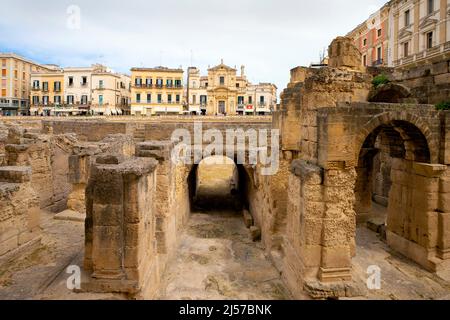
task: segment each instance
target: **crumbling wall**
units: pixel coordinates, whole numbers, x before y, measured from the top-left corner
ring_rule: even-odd
[[[39,238],[40,234],[39,221],[40,217],[39,202],[38,197],[31,184],[31,167],[0,167],[0,256],[12,251],[26,244]]]
[[[65,162],[63,167],[67,167],[66,176],[68,171],[68,180],[72,187],[67,199],[67,208],[74,211],[82,213],[86,212],[85,203],[85,190],[90,173],[91,164],[95,163],[97,155],[101,155],[106,153],[129,158],[134,155],[135,149],[135,145],[132,136],[121,134],[111,134],[101,141],[97,143],[77,143],[74,147],[71,154]]]
[[[67,178],[68,164],[68,158],[72,148],[76,141],[76,137],[69,134],[55,136],[51,135],[42,134],[35,130],[30,131],[19,126],[11,126],[8,131],[7,143],[5,146],[5,165],[12,166],[29,166],[32,170],[32,174],[31,183],[34,189],[38,193],[41,208],[47,210],[54,212],[59,212],[65,209],[67,198],[71,188]]]

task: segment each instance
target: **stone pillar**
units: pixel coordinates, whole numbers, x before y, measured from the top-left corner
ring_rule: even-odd
[[[393,60],[396,61],[399,59],[398,45],[398,41],[399,23],[399,12],[395,12],[397,13],[394,13],[394,34],[393,41],[394,49],[393,47],[394,56]]]
[[[414,3],[414,18],[413,37],[413,50],[412,54],[416,54],[420,52],[419,41],[420,37],[419,33],[420,15],[420,0],[415,0]]]
[[[101,292],[122,292],[132,294],[155,291],[158,279],[158,268],[155,238],[155,222],[153,196],[156,185],[155,173],[157,162],[152,159],[135,158],[121,162],[118,157],[110,156],[99,156],[91,171],[86,197],[87,201],[85,267],[91,271],[91,280],[84,286],[88,291]]]
[[[438,226],[437,253],[439,258],[445,260],[450,260],[450,171],[447,166],[446,171],[440,179],[439,185],[439,210],[437,214],[438,216]]]
[[[447,9],[447,0],[440,0],[440,17],[439,22],[440,20],[439,27],[439,31],[440,35],[439,44],[443,44],[447,42],[447,18],[448,14]]]
[[[356,170],[351,167],[345,167],[345,163],[335,163],[335,165],[325,170],[324,177],[324,189],[326,205],[323,222],[321,264],[319,275],[319,279],[323,282],[347,281],[351,280],[351,258],[355,249],[356,219],[354,208],[353,208],[355,199],[354,190],[356,179]]]
[[[69,195],[67,205],[68,209],[76,211],[82,213],[86,212],[85,199],[85,189],[88,182],[90,170],[91,155],[86,153],[85,154],[71,155],[69,158],[69,181],[73,186],[72,191]]]
[[[157,178],[157,183],[155,199],[156,229],[156,235],[158,247],[158,253],[163,254],[168,254],[170,249],[175,248],[176,232],[176,215],[174,212],[174,203],[176,192],[176,188],[174,176],[176,167],[171,158],[171,152],[175,143],[168,141],[149,141],[137,144],[136,149],[136,156],[141,157],[155,158],[159,163]]]
[[[393,159],[391,172],[392,185],[389,197],[389,202],[387,224],[387,242],[390,247],[421,265],[432,273],[438,271],[442,262],[435,258],[439,243],[439,221],[443,222],[442,226],[445,230],[446,218],[445,212],[441,213],[439,207],[446,209],[444,204],[446,185],[440,178],[447,167],[439,164],[426,164],[400,159]],[[442,241],[441,245],[445,246]]]

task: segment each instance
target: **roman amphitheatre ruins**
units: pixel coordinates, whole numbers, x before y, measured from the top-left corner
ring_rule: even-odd
[[[182,128],[192,132],[198,117],[135,118],[131,117],[101,118],[0,118],[0,298],[7,299],[379,299],[450,299],[450,170],[450,112],[437,110],[432,101],[420,99],[407,80],[419,76],[392,71],[390,84],[374,89],[372,80],[378,70],[360,67],[361,55],[348,38],[336,38],[329,48],[329,66],[321,68],[298,67],[291,70],[291,81],[281,96],[281,109],[271,117],[236,118],[202,117],[202,127],[222,133],[231,129],[280,130],[279,169],[274,175],[262,175],[263,164],[236,164],[237,153],[218,164],[205,159],[197,164],[176,163],[170,158],[175,145],[171,138],[173,130]],[[68,270],[72,265],[81,267],[81,286],[72,290],[67,289]],[[367,287],[368,270],[374,266],[380,270],[381,288]],[[431,76],[443,69],[449,74],[449,64],[432,64],[426,75]]]

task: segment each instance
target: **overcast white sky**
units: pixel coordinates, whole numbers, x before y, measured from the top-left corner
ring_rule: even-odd
[[[225,63],[233,67],[245,64],[248,78],[253,82],[273,82],[282,90],[289,80],[289,69],[299,65],[306,65],[319,60],[320,53],[337,36],[346,34],[384,4],[386,0],[161,0],[70,0],[39,0],[0,0],[0,8],[6,8],[0,21],[0,52],[15,52],[42,63],[58,64],[62,66],[87,66],[93,63],[103,63],[117,71],[128,73],[131,67],[152,67],[160,65],[185,68],[192,63],[206,75],[206,67],[218,64],[223,57]],[[68,28],[68,22],[75,22],[67,12],[71,5],[79,6],[81,12],[80,29]]]

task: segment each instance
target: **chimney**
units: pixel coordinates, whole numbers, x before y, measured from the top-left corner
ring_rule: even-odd
[[[241,77],[244,77],[245,75],[245,66],[243,65],[241,65]]]

